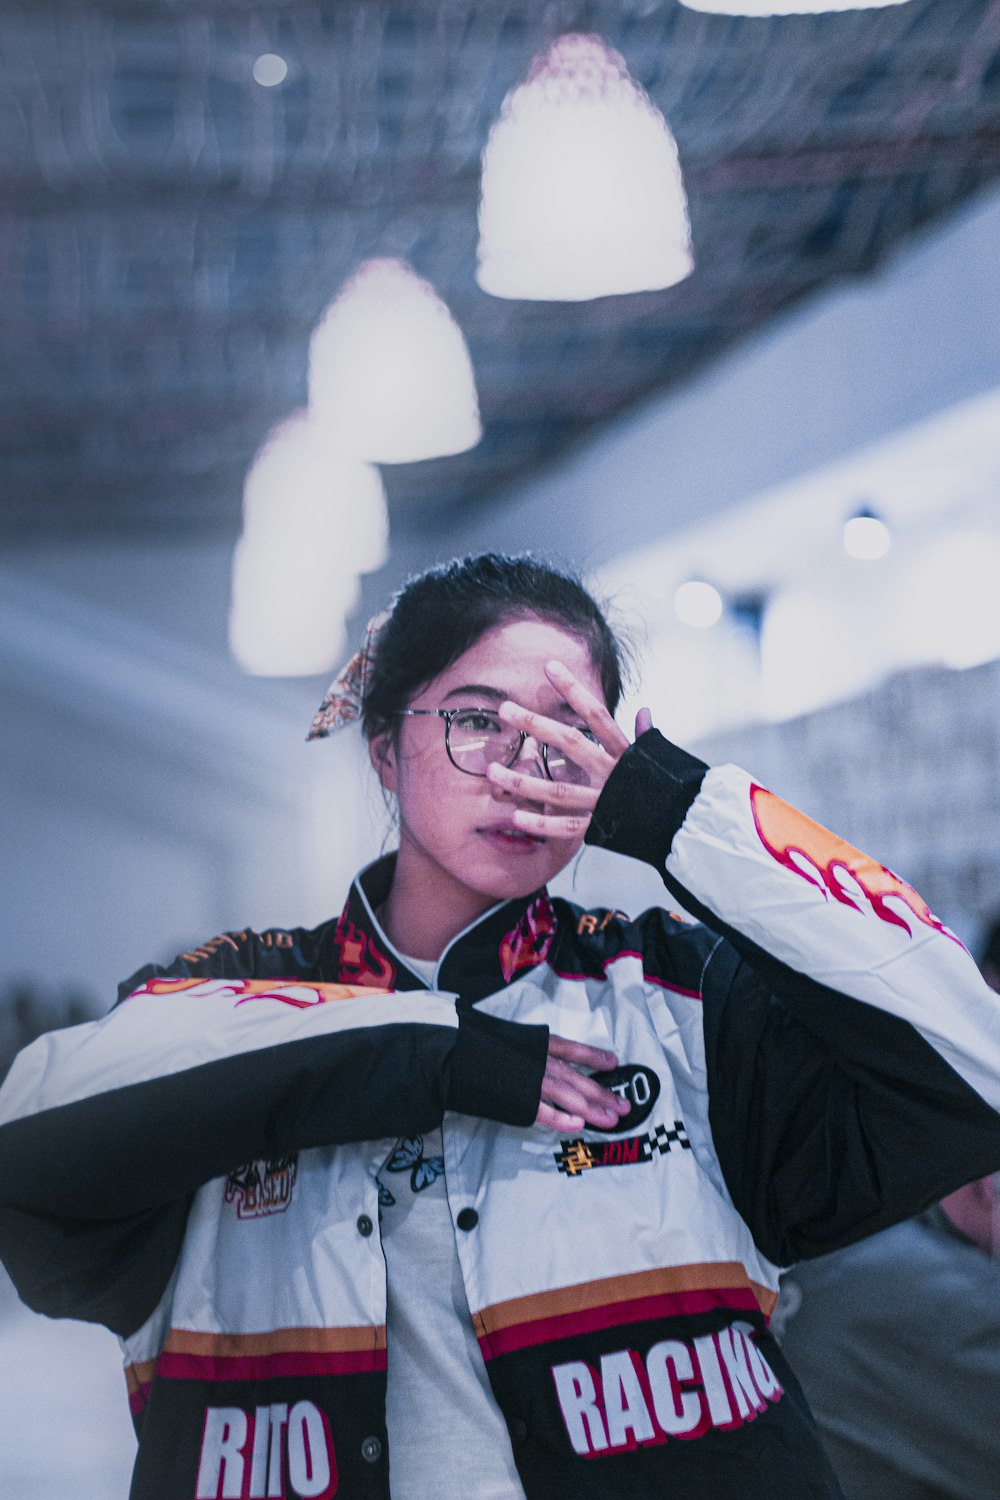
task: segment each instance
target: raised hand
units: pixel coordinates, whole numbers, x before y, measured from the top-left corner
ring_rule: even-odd
[[[554,781],[494,763],[486,774],[498,791],[538,805],[539,811],[519,807],[513,814],[516,826],[535,836],[563,839],[581,838],[586,832],[600,793],[616,764],[631,742],[615,721],[608,708],[557,660],[546,665],[546,676],[586,727],[586,732],[568,723],[528,710],[508,700],[500,705],[500,719],[540,742],[560,749],[587,774],[587,784]],[[653,726],[650,711],[643,707],[636,716],[635,738]]]

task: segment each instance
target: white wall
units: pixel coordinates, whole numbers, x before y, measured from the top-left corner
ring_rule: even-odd
[[[176,629],[163,611],[155,629],[138,609],[86,600],[86,584],[104,575],[97,552],[76,559],[72,593],[57,581],[65,553],[49,579],[38,555],[29,567],[0,569],[0,688],[4,701],[4,732],[0,739],[0,838],[3,850],[0,986],[17,979],[84,989],[106,1005],[117,981],[148,960],[161,960],[226,927],[317,922],[339,908],[352,871],[378,844],[365,801],[356,792],[358,744],[347,739],[306,745],[303,738],[321,688],[246,681],[224,658],[225,595],[214,599],[222,636],[215,651],[183,641],[186,603],[181,586],[191,560],[162,549],[131,562],[138,592],[144,564],[168,579],[174,565]],[[197,590],[186,623],[197,614]]]

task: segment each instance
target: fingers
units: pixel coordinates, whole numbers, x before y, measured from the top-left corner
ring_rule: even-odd
[[[567,1113],[543,1102],[539,1107],[534,1123],[557,1131],[579,1131],[585,1129],[585,1122],[581,1116]]]
[[[580,810],[590,813],[598,800],[598,793],[590,786],[567,782],[554,782],[536,775],[527,775],[494,762],[487,769],[487,779],[502,790],[531,801],[568,810]]]
[[[598,798],[616,764],[630,743],[603,702],[561,663],[553,659],[544,668],[551,684],[586,725],[586,732],[573,725],[506,700],[499,706],[499,718],[543,746],[546,770],[553,764],[546,745],[561,751],[583,774],[557,779],[539,773],[532,776],[498,765],[489,766],[487,775],[498,801],[510,796],[541,806],[537,811],[519,807],[514,813],[514,823],[520,830],[542,838],[578,840],[585,836]],[[636,721],[637,735],[651,726],[651,714],[643,708]]]
[[[629,1104],[588,1076],[575,1071],[575,1067],[588,1067],[600,1071],[617,1066],[616,1054],[554,1035],[549,1040],[548,1059],[541,1090],[541,1101],[535,1123],[559,1130],[580,1130],[588,1124],[600,1128],[614,1127],[629,1110]]]
[[[616,1126],[628,1107],[614,1095],[607,1096],[614,1102],[606,1103],[586,1098],[571,1088],[562,1088],[557,1081],[546,1080],[543,1084],[543,1094],[535,1123],[549,1125],[554,1128],[580,1130],[590,1126],[603,1129]]]
[[[537,776],[530,776],[493,764],[487,770],[487,778],[499,800],[504,800],[508,795],[540,803],[546,811],[534,812],[525,808],[515,808],[513,815],[514,825],[538,837],[566,840],[577,840],[583,837],[589,825],[592,812],[597,802],[600,788],[569,783],[556,782]]]
[[[503,722],[542,742],[562,750],[579,766],[585,769],[593,779],[606,780],[615,762],[602,745],[573,725],[524,708],[508,699],[499,705],[498,714]]]
[[[602,746],[617,759],[628,746],[628,741],[605,704],[579,682],[561,662],[554,660],[546,664],[546,674],[552,683],[581,717],[595,735]]]
[[[553,1033],[549,1037],[548,1054],[549,1058],[556,1058],[597,1071],[610,1070],[618,1066],[619,1059],[614,1052],[569,1039]]]
[[[616,1126],[629,1107],[627,1103],[593,1080],[575,1071],[569,1064],[557,1059],[550,1059],[543,1078],[541,1093],[541,1105],[551,1105],[574,1120],[578,1119],[582,1122],[578,1129],[587,1124],[602,1128]]]
[[[640,708],[636,716],[635,727],[635,738],[637,739],[643,734],[653,727],[653,721],[651,712],[648,707]]]
[[[513,821],[516,827],[537,837],[569,840],[583,838],[590,824],[590,815],[576,816],[537,814],[524,809],[516,809],[513,814]]]

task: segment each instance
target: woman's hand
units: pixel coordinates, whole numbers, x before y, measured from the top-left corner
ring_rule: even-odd
[[[501,704],[498,712],[503,722],[548,745],[561,750],[588,774],[588,785],[556,781],[493,764],[487,771],[489,782],[503,792],[544,807],[544,812],[518,808],[513,815],[515,826],[535,836],[565,839],[580,838],[585,834],[601,792],[614,767],[631,744],[604,704],[556,660],[546,664],[546,677],[587,727],[588,733],[562,721],[525,709],[509,700]],[[653,726],[650,711],[642,707],[636,717],[635,738]]]
[[[613,1053],[555,1035],[550,1035],[547,1062],[542,1084],[540,1105],[534,1123],[559,1131],[584,1129],[587,1124],[604,1128],[615,1125],[630,1109],[628,1102],[575,1069],[581,1067],[601,1071],[618,1067],[618,1059]]]

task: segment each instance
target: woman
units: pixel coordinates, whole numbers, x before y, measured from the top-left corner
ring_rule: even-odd
[[[909,886],[729,767],[713,770],[663,739],[640,714],[634,747],[613,721],[621,690],[620,652],[600,610],[577,582],[531,559],[482,555],[412,580],[324,702],[311,733],[321,736],[360,715],[378,776],[399,807],[399,850],[357,877],[340,918],[316,928],[228,934],[126,983],[125,1000],[106,1020],[42,1039],[19,1057],[0,1095],[0,1247],[25,1300],[43,1312],[101,1320],[123,1337],[139,1441],[133,1500],[276,1496],[468,1500],[661,1500],[664,1495],[802,1500],[839,1494],[799,1389],[767,1330],[780,1266],[862,1237],[1000,1164],[1000,1029],[992,997],[964,950]],[[699,926],[665,910],[583,912],[544,889],[585,841],[650,861]]]

